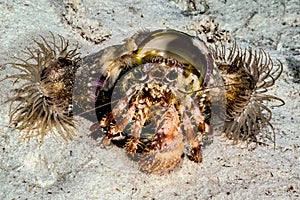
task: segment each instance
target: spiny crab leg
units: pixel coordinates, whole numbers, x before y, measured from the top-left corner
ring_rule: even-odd
[[[135,116],[135,120],[132,126],[130,137],[130,138],[127,142],[125,148],[129,153],[135,153],[138,147],[138,145],[140,142],[140,135],[142,131],[142,129],[145,123],[150,110],[148,106],[145,102],[145,99],[137,99],[133,104],[133,105],[138,111]]]
[[[154,150],[162,149],[169,145],[178,134],[178,132],[180,128],[180,122],[178,114],[174,106],[175,105],[169,105],[167,108],[166,112],[162,119],[163,119],[163,122],[161,126],[157,132],[154,137],[154,142],[152,143],[153,147]]]
[[[128,105],[129,100],[132,95],[134,90],[129,90],[124,97],[120,100],[118,102],[110,113],[99,122],[99,126],[103,128],[108,127],[109,127],[106,133],[101,142],[103,146],[109,145],[111,140],[114,136],[120,132],[122,132],[129,123],[133,117],[136,109],[134,104],[132,104],[127,110],[126,108]],[[111,125],[114,124],[115,122],[115,125]]]
[[[202,133],[202,135],[212,134],[212,131],[211,126],[206,123],[205,124],[205,119],[200,110],[198,105],[195,104],[195,101],[194,101],[190,98],[192,101],[189,103],[191,103],[189,108],[191,111],[192,115],[193,115],[196,122],[197,125],[198,123],[197,131],[198,129],[198,132]]]
[[[189,157],[192,160],[196,162],[202,162],[202,152],[201,148],[202,142],[202,136],[210,132],[210,126],[204,122],[204,116],[202,115],[200,110],[198,106],[196,106],[194,100],[188,95],[187,94],[184,98],[184,104],[180,106],[180,111],[182,114],[182,120],[183,122],[187,140],[191,148],[191,151]],[[190,110],[194,120],[195,120],[196,124],[198,127],[193,126],[191,120],[190,115],[189,117],[186,110]]]
[[[119,133],[123,131],[127,124],[130,122],[134,115],[135,111],[135,107],[133,104],[128,110],[127,114],[120,119],[117,124],[113,125],[114,120],[115,122],[112,112],[106,117],[102,120],[100,121],[99,126],[104,128],[108,126],[106,125],[109,124],[109,127],[105,135],[102,140],[101,144],[105,146],[109,145],[111,141],[112,138]]]
[[[150,172],[155,172],[163,170],[168,170],[172,168],[181,160],[181,156],[183,152],[184,145],[182,132],[180,126],[180,120],[177,112],[174,106],[172,104],[167,107],[166,112],[162,120],[161,126],[153,138],[151,145],[151,151],[140,160],[139,165],[140,169]]]

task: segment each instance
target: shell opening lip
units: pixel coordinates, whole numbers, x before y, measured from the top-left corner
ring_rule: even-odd
[[[165,52],[160,54],[164,55],[172,54],[173,58],[177,59],[180,62],[187,62],[194,66],[198,70],[201,75],[200,79],[201,79],[204,86],[208,83],[210,75],[213,69],[213,60],[208,48],[205,43],[198,38],[192,36],[182,32],[176,30],[170,29],[161,29],[153,32],[145,39],[141,43],[138,47],[138,52],[137,57],[141,58],[150,53]]]

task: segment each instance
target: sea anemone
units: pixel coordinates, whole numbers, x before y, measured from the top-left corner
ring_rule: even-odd
[[[283,67],[280,61],[275,66],[269,55],[262,50],[254,51],[250,48],[242,50],[237,47],[236,42],[227,50],[224,44],[213,49],[212,50],[214,59],[218,69],[220,72],[224,82],[226,93],[226,118],[224,127],[224,131],[227,137],[234,140],[235,142],[239,141],[258,142],[257,137],[262,131],[262,129],[268,126],[272,129],[273,139],[267,133],[266,138],[273,140],[275,145],[275,136],[273,127],[270,121],[272,117],[272,113],[265,103],[276,100],[282,103],[279,105],[274,105],[274,107],[284,105],[284,101],[276,96],[266,94],[267,90],[272,86],[282,73]]]
[[[76,70],[78,69],[80,59],[78,51],[77,53],[78,45],[73,49],[69,50],[69,42],[59,35],[56,37],[51,32],[51,41],[47,41],[43,36],[40,41],[34,40],[37,48],[31,49],[27,48],[23,51],[26,57],[25,59],[23,58],[14,57],[15,62],[7,64],[21,72],[7,77],[4,79],[16,79],[14,83],[18,82],[22,85],[17,88],[14,95],[10,100],[10,109],[9,113],[10,119],[10,125],[25,132],[24,138],[40,137],[42,142],[46,134],[51,133],[57,133],[65,140],[71,139],[74,135],[74,126],[72,108],[72,92]]]

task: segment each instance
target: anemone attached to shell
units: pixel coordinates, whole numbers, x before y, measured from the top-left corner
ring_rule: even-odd
[[[266,138],[273,140],[275,145],[275,138],[274,129],[271,123],[272,112],[266,103],[269,102],[278,101],[281,103],[272,107],[284,105],[284,101],[277,97],[266,93],[274,84],[281,74],[283,69],[283,66],[279,60],[275,65],[269,55],[262,50],[255,51],[250,48],[246,49],[239,49],[235,43],[228,49],[226,49],[226,45],[220,45],[214,49],[212,49],[214,59],[218,69],[220,72],[224,82],[226,94],[226,118],[224,128],[223,130],[228,138],[232,139],[236,142],[239,141],[258,142],[257,136],[262,132],[263,128],[270,127],[274,136],[270,137],[270,134],[265,135]]]
[[[49,41],[43,37],[39,40],[34,40],[36,48],[27,48],[23,51],[25,58],[14,57],[14,62],[7,65],[18,70],[16,74],[7,76],[5,79],[15,79],[14,83],[19,82],[20,86],[16,89],[13,97],[9,99],[10,105],[9,115],[10,119],[10,125],[25,133],[24,138],[40,137],[42,142],[46,134],[50,133],[61,136],[65,140],[71,139],[74,135],[74,125],[72,110],[72,92],[76,70],[78,69],[80,60],[77,46],[72,49],[69,48],[69,42],[59,35],[55,36],[51,33]]]

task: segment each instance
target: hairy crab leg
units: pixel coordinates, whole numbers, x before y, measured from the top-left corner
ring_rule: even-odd
[[[147,116],[149,116],[149,112],[150,110],[148,106],[145,102],[145,99],[137,99],[134,104],[135,108],[139,110],[138,111],[135,117],[137,117],[136,118],[132,126],[130,137],[127,142],[125,148],[129,153],[135,153],[138,147],[138,145],[140,142],[140,135],[142,131],[142,129],[147,119]]]
[[[206,123],[203,121],[205,120],[198,106],[196,106],[194,100],[188,95],[186,95],[184,99],[184,105],[180,105],[180,111],[182,114],[182,120],[183,122],[187,140],[191,148],[190,153],[190,155],[188,155],[189,159],[190,159],[196,162],[202,162],[202,149],[201,151],[202,139],[203,135],[210,134],[211,130],[210,126]],[[196,121],[197,127],[193,127],[190,117],[187,113],[187,110],[190,110],[194,120]]]
[[[135,113],[136,108],[134,104],[132,104],[127,110],[126,108],[128,104],[129,99],[128,96],[132,96],[134,94],[133,93],[130,89],[125,97],[124,97],[115,105],[113,110],[105,117],[99,122],[99,126],[103,128],[109,127],[108,130],[103,138],[101,143],[105,146],[110,144],[111,139],[117,134],[120,132],[122,132],[129,123],[133,117]]]
[[[135,112],[135,106],[131,106],[128,110],[127,114],[116,124],[114,125],[112,125],[114,121],[115,121],[114,116],[111,111],[107,117],[100,121],[99,126],[104,128],[109,126],[109,128],[102,140],[102,145],[107,146],[105,145],[109,145],[112,138],[119,133],[123,131],[126,126],[130,121],[133,117]]]
[[[140,169],[150,172],[155,172],[163,170],[167,170],[172,168],[181,160],[181,156],[183,152],[184,145],[183,140],[183,135],[180,126],[180,120],[177,112],[174,105],[170,105],[167,109],[166,114],[161,127],[154,136],[154,140],[151,144],[151,150],[139,163]]]

